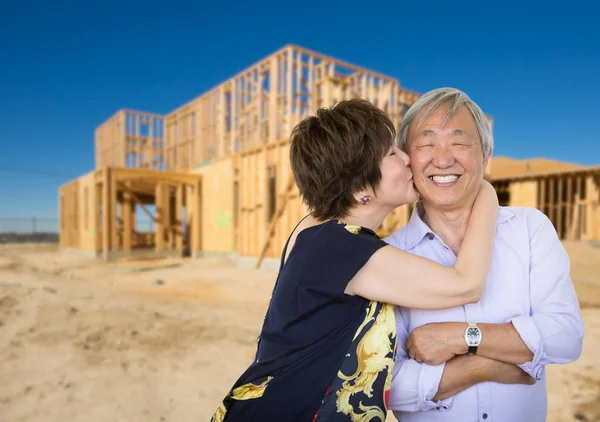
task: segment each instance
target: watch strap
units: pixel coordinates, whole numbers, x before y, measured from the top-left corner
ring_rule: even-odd
[[[468,354],[473,355],[477,354],[478,346],[473,346],[469,345],[468,348]],[[477,323],[473,322],[468,322],[468,326],[467,330],[469,327],[478,328],[479,330]]]

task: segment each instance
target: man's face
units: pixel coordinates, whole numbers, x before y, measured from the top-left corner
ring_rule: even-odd
[[[474,118],[468,109],[464,106],[459,108],[452,118],[443,126],[447,111],[445,107],[440,107],[427,121],[420,124],[419,118],[416,119],[407,136],[407,151],[410,158],[414,179],[414,183],[425,203],[437,208],[448,210],[452,210],[471,205],[477,194],[483,177],[487,160],[483,156],[481,142]]]

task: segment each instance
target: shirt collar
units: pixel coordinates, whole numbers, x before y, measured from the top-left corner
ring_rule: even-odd
[[[412,249],[423,240],[423,238],[429,235],[434,236],[435,234],[427,224],[423,221],[421,217],[423,210],[421,202],[417,202],[414,207],[411,217],[405,228],[406,232],[406,245],[407,249]],[[497,219],[497,225],[504,223],[514,217],[514,213],[512,213],[508,207],[499,207]]]

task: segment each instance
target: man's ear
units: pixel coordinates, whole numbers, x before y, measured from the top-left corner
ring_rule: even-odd
[[[492,155],[485,157],[484,155],[483,160],[484,175],[487,174],[487,171],[489,163],[491,156]]]

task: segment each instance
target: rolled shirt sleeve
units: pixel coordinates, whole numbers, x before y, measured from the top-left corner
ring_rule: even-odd
[[[535,379],[540,380],[543,374],[544,365],[567,363],[575,360],[581,355],[584,331],[578,299],[570,275],[570,260],[550,220],[540,211],[534,210],[528,222],[530,245],[530,290],[531,306],[530,315],[515,316],[509,320],[533,354],[533,359],[519,366]]]

